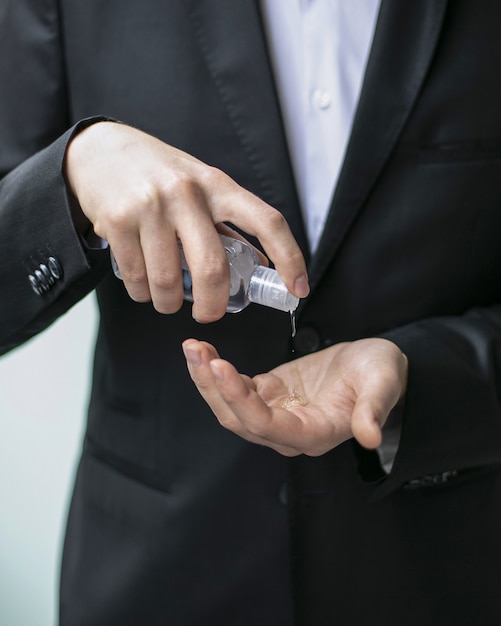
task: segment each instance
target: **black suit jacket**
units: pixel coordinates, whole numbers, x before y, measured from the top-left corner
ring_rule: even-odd
[[[173,316],[158,315],[149,304],[134,304],[109,270],[108,252],[86,248],[75,231],[61,170],[66,146],[73,133],[102,114],[137,126],[221,169],[283,212],[307,255],[302,223],[257,3],[251,0],[87,1],[20,0],[4,3],[0,11],[0,168],[6,175],[0,185],[0,345],[5,352],[40,331],[96,286],[101,314],[87,432],[69,520],[62,570],[61,619],[63,624],[282,625],[360,625],[380,623],[397,626],[499,624],[501,416],[499,398],[501,247],[497,241],[501,227],[501,108],[499,23],[501,8],[497,2],[383,0],[352,134],[322,240],[309,265],[312,293],[300,308],[295,342],[285,315],[255,306],[203,328],[193,323],[188,306]],[[298,458],[288,463],[269,450],[253,446],[222,430],[196,393],[183,365],[179,343],[189,335],[208,339],[242,371],[253,374],[337,342],[378,335],[395,341],[409,357],[410,375],[400,444],[392,472],[385,478],[374,454],[349,441],[321,458]],[[39,273],[57,263],[44,291],[35,294]],[[292,565],[293,609],[290,605],[289,561]]]

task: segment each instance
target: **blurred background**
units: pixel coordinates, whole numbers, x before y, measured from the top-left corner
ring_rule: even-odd
[[[83,435],[94,340],[97,324],[97,307],[92,293],[48,329],[28,343],[0,358],[0,624],[7,626],[55,626],[57,618],[59,564],[67,509]]]

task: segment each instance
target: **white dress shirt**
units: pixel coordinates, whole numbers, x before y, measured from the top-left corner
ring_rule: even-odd
[[[311,250],[315,250],[321,236],[347,146],[360,93],[380,5],[380,0],[261,0],[261,7],[280,103],[291,160]],[[377,450],[382,466],[386,472],[391,471],[400,436],[401,416],[395,413],[390,416],[383,431],[383,443]]]
[[[380,0],[261,0],[261,8],[270,51],[293,169],[311,250],[315,249],[321,235],[348,141],[374,31]]]

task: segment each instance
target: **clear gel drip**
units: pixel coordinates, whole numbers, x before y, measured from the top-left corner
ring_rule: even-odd
[[[294,338],[296,334],[296,314],[295,310],[290,310],[291,331],[291,338]]]
[[[292,315],[299,303],[299,299],[289,292],[276,270],[260,265],[258,255],[251,246],[240,240],[221,235],[220,236],[226,252],[230,269],[230,291],[227,312],[235,313],[242,310],[252,302],[290,313],[292,320]],[[179,244],[183,271],[184,300],[193,301],[191,275],[181,244]],[[114,258],[111,253],[112,268],[116,276],[121,279],[120,271]]]

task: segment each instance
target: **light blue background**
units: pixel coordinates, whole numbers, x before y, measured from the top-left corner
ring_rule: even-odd
[[[91,294],[47,330],[23,346],[0,358],[0,624],[7,626],[55,626],[57,618],[57,595],[60,554],[67,508],[82,439],[97,316],[95,301]]]

